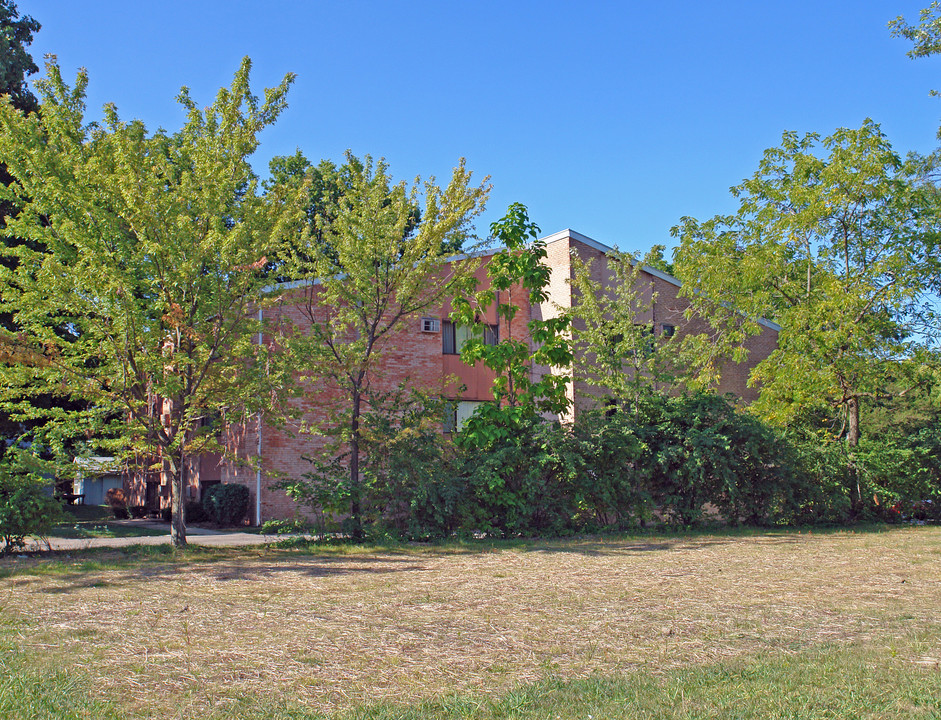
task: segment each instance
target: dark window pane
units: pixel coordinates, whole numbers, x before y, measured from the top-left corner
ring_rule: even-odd
[[[442,353],[452,355],[457,353],[455,337],[455,327],[453,323],[449,321],[443,321],[442,326]]]

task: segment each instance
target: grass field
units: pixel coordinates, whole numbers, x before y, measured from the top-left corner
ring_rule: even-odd
[[[0,561],[0,678],[0,718],[197,717],[490,718],[941,717],[941,527],[877,531],[667,536],[425,548],[193,549],[181,554],[158,548]]]
[[[166,535],[168,531],[164,531],[145,528],[135,525],[129,526],[115,520],[112,511],[107,506],[79,505],[69,505],[64,507],[65,520],[53,527],[48,537],[81,539],[98,538]]]

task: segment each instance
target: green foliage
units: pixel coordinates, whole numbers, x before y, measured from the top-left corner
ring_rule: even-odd
[[[268,535],[281,535],[294,534],[303,535],[309,532],[310,527],[308,523],[303,520],[298,518],[293,519],[275,520],[269,520],[264,522],[261,527],[261,533]]]
[[[233,483],[224,483],[211,486],[207,488],[202,502],[203,508],[209,519],[218,525],[226,527],[242,525],[249,511],[250,499],[250,492],[246,486]]]
[[[26,537],[30,535],[44,537],[48,535],[53,526],[62,520],[62,511],[60,503],[50,496],[47,491],[50,481],[31,474],[18,471],[8,462],[0,466],[0,540],[3,544],[0,548],[0,554],[6,554],[24,546]]]
[[[571,317],[544,312],[543,320],[531,315],[525,336],[514,339],[511,325],[520,307],[543,305],[546,311],[551,268],[543,262],[547,254],[545,243],[538,239],[539,227],[530,221],[525,206],[515,202],[500,220],[491,224],[492,237],[504,245],[487,263],[488,288],[452,301],[451,321],[472,329],[472,336],[462,345],[461,360],[469,366],[481,362],[496,373],[492,389],[494,401],[480,404],[457,435],[466,485],[461,514],[462,528],[501,537],[557,533],[570,531],[574,510],[564,486],[568,475],[559,451],[564,432],[558,425],[543,421],[541,413],[560,415],[568,409],[568,373],[574,356],[568,336]],[[499,341],[495,346],[484,341],[484,326],[475,319],[488,316],[492,307],[500,326]]]
[[[25,116],[7,101],[0,103],[0,162],[7,164],[15,181],[0,188],[0,197],[18,205],[19,213],[8,221],[6,234],[29,241],[4,248],[0,311],[10,313],[19,330],[17,350],[33,362],[17,361],[2,368],[3,386],[27,393],[53,392],[89,403],[101,416],[126,419],[125,447],[148,459],[158,454],[169,467],[177,518],[182,504],[182,469],[188,455],[219,447],[201,420],[219,413],[264,410],[289,384],[287,371],[256,341],[258,309],[277,300],[264,294],[266,257],[276,253],[302,216],[303,193],[298,188],[272,187],[262,196],[247,158],[258,148],[258,134],[284,110],[291,75],[259,101],[249,88],[250,61],[245,58],[230,87],[220,90],[214,103],[202,109],[184,88],[178,97],[188,119],[178,133],[148,132],[141,121],[122,122],[114,105],[105,106],[103,123],[89,125],[84,118],[87,77],[83,71],[69,88],[54,61],[47,62],[47,77],[37,84],[42,101],[41,112]],[[175,544],[186,542],[183,524],[175,521],[172,533]]]
[[[667,246],[661,244],[654,244],[641,260],[641,264],[654,268],[672,276],[675,275],[675,268],[673,264],[666,259],[664,255]]]
[[[455,530],[463,492],[462,483],[455,480],[455,449],[440,430],[445,403],[424,396],[415,390],[401,389],[394,393],[372,398],[368,412],[364,416],[364,426],[368,429],[363,438],[365,484],[371,489],[370,512],[373,534],[380,527],[393,536],[424,540],[448,536]]]
[[[657,335],[652,320],[652,310],[656,297],[652,284],[644,282],[641,275],[643,265],[634,257],[616,251],[607,258],[608,282],[602,282],[592,279],[593,267],[573,257],[573,277],[570,283],[578,299],[569,314],[573,323],[573,361],[579,377],[598,392],[617,401],[638,401],[642,395],[652,392],[666,392],[674,386],[670,365],[676,338]]]
[[[576,509],[573,496],[568,488],[569,471],[566,451],[566,431],[557,423],[551,423],[534,414],[522,412],[520,406],[501,409],[489,403],[471,418],[477,418],[479,430],[471,440],[465,439],[466,431],[459,435],[463,456],[463,475],[467,484],[465,500],[462,505],[461,524],[465,531],[486,532],[488,536],[507,537],[566,534],[573,531]]]
[[[448,536],[457,528],[459,509],[464,493],[464,483],[455,464],[455,450],[441,433],[442,402],[424,396],[414,389],[401,388],[393,393],[371,395],[362,416],[363,433],[360,442],[362,478],[356,490],[359,494],[360,513],[356,520],[347,519],[345,533],[360,537],[373,537],[384,534],[423,540]],[[305,457],[313,467],[300,478],[287,479],[279,484],[292,498],[308,506],[318,514],[321,534],[325,533],[331,520],[348,513],[352,491],[348,468],[349,450],[333,439],[316,457]]]
[[[316,236],[307,229],[298,242],[294,242],[280,272],[303,283],[289,291],[303,315],[303,324],[284,340],[290,356],[308,379],[339,389],[342,400],[323,409],[330,416],[318,431],[332,435],[335,450],[347,453],[346,480],[341,480],[342,468],[338,455],[318,463],[316,485],[303,492],[322,507],[346,497],[353,524],[359,522],[364,479],[360,471],[363,414],[374,383],[382,384],[373,371],[394,336],[424,309],[442,304],[473,271],[473,263],[448,263],[443,249],[468,238],[471,222],[483,209],[490,187],[485,183],[475,187],[463,161],[454,169],[450,182],[443,189],[431,181],[393,184],[386,163],[348,156],[343,169],[342,192],[315,215]],[[422,199],[421,221],[416,224],[415,209]]]
[[[912,26],[901,15],[888,23],[893,37],[902,37],[912,42],[914,46],[907,54],[911,58],[927,57],[941,52],[941,5],[936,0],[927,7],[921,10],[919,16],[919,24]]]
[[[716,509],[723,520],[733,523],[763,524],[786,518],[795,509],[797,487],[792,458],[787,455],[783,440],[754,417],[737,410],[729,398],[700,393],[672,398],[652,397],[639,404],[634,419],[644,452],[637,464],[646,472],[647,491],[653,506],[668,519],[682,525],[691,525],[702,519],[708,503]]]
[[[649,465],[645,462],[648,448],[644,441],[645,429],[638,424],[636,414],[609,410],[596,410],[579,413],[572,427],[566,454],[571,488],[579,514],[580,522],[602,528],[616,528],[623,529],[636,524],[643,524],[651,517],[653,506],[651,494]]]
[[[739,200],[738,213],[701,222],[686,217],[672,232],[682,241],[675,262],[694,315],[710,326],[709,333],[687,336],[686,347],[701,385],[715,382],[725,361],[746,359],[745,339],[763,331],[759,319],[766,318],[781,325],[776,351],[755,366],[749,381],[760,388],[759,412],[774,423],[784,425],[815,412],[826,417],[853,446],[860,439],[859,408],[865,398],[886,395],[903,385],[916,385],[937,357],[931,338],[934,322],[930,301],[937,272],[935,236],[939,208],[932,185],[920,182],[921,164],[900,159],[876,124],[868,120],[859,130],[840,129],[828,137],[785,133],[781,147],[767,150],[756,173],[732,191]]]
[[[572,362],[572,352],[568,337],[570,318],[564,315],[542,319],[533,318],[527,322],[528,337],[513,338],[511,324],[522,302],[534,306],[548,301],[547,291],[551,270],[543,261],[547,253],[545,243],[537,238],[539,228],[529,220],[525,206],[515,202],[509,207],[506,215],[490,227],[493,238],[503,243],[504,248],[493,255],[487,265],[489,288],[474,293],[472,297],[458,297],[453,300],[452,322],[472,328],[473,333],[461,350],[461,360],[470,366],[480,361],[496,373],[493,389],[495,408],[482,404],[461,430],[465,443],[473,443],[477,435],[484,444],[492,431],[488,428],[503,413],[503,421],[497,424],[509,428],[517,419],[539,412],[562,414],[570,404],[567,395],[568,375],[557,372],[534,373],[532,368],[540,366],[569,369]],[[475,320],[485,315],[490,307],[495,307],[497,319],[501,324],[500,340],[495,346],[484,342],[484,326]]]
[[[0,0],[0,95],[9,95],[14,106],[23,112],[31,112],[37,109],[36,99],[26,85],[26,77],[36,72],[38,68],[27,50],[32,41],[33,34],[41,28],[40,24],[30,16],[20,16],[15,2],[11,0]]]
[[[195,523],[204,522],[210,520],[210,516],[207,512],[202,502],[195,500],[190,500],[185,503],[185,511],[184,516],[187,522],[191,522]]]
[[[941,420],[934,418],[920,427],[908,428],[907,432],[893,431],[871,440],[864,437],[855,454],[855,460],[861,468],[862,495],[870,502],[869,510],[880,518],[893,521],[921,513],[920,519],[941,519]]]

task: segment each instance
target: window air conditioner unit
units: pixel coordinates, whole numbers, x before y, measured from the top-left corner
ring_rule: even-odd
[[[440,322],[438,318],[425,317],[421,319],[421,331],[427,333],[435,333],[440,332]]]

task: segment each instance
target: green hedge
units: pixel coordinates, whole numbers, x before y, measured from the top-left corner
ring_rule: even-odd
[[[203,498],[202,505],[209,519],[220,526],[237,526],[243,524],[248,512],[250,503],[250,492],[246,486],[238,484],[219,484],[208,487]]]

